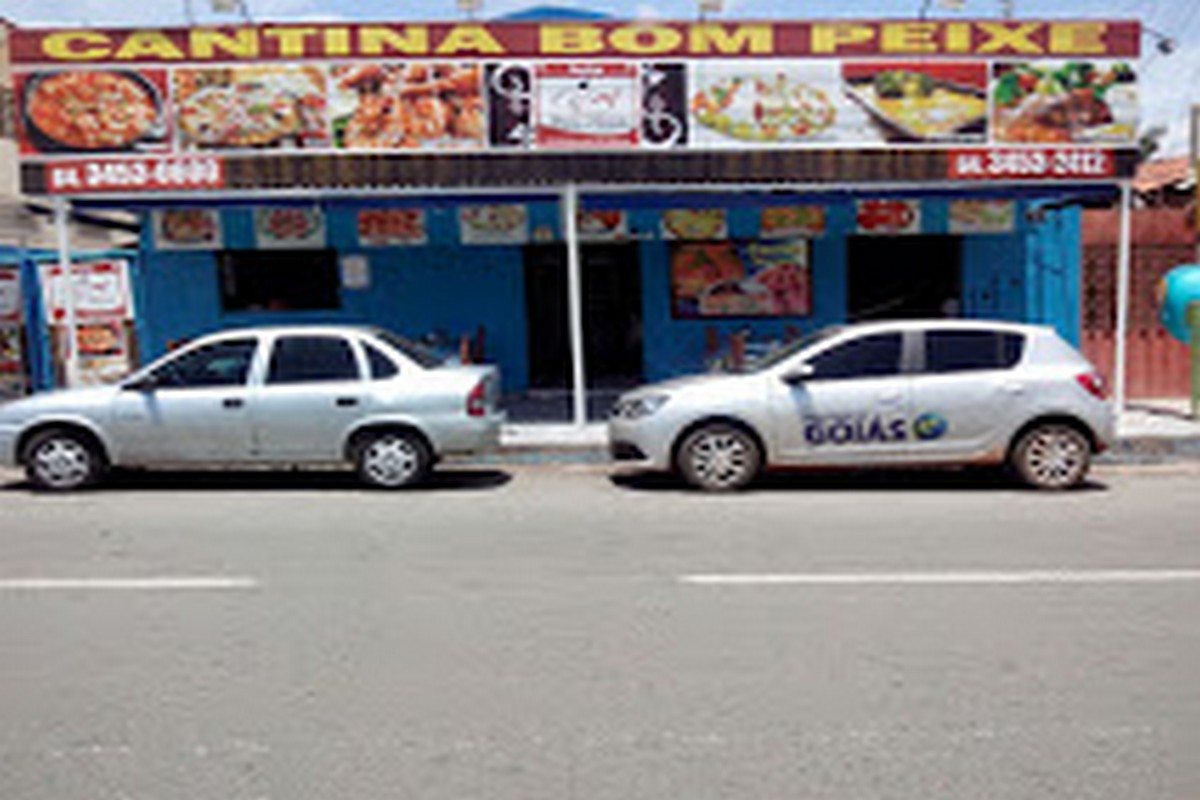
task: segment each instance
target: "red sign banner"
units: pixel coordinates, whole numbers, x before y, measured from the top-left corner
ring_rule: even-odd
[[[632,22],[324,24],[294,24],[178,29],[16,29],[11,35],[11,63],[15,66],[58,64],[182,64],[323,59],[616,58],[675,57],[698,58],[895,56],[899,57],[976,56],[1008,58],[1136,58],[1140,51],[1140,24],[1134,21],[1076,20],[834,20],[828,21]]]
[[[213,157],[186,157],[182,158],[155,158],[95,159],[60,161],[45,165],[47,191],[53,194],[152,192],[159,191],[220,189],[225,187],[225,173],[223,160]]]
[[[979,149],[953,150],[948,153],[948,178],[956,180],[1101,180],[1114,178],[1116,174],[1116,160],[1113,151],[1104,149],[1079,148],[1041,149]]]

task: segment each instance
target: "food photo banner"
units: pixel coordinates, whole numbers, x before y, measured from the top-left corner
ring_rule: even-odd
[[[1117,148],[1135,145],[1139,129],[1138,25],[1130,22],[884,22],[820,23],[508,24],[333,26],[266,26],[220,29],[121,31],[16,31],[13,49],[19,151],[23,161],[43,165],[45,190],[55,193],[220,190],[226,186],[225,157],[385,154],[698,151],[762,149],[984,149],[1014,146]],[[953,177],[968,178],[969,163]]]

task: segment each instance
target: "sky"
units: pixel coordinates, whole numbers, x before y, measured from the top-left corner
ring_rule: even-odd
[[[1140,83],[1143,130],[1160,125],[1169,129],[1159,155],[1185,155],[1188,151],[1190,105],[1200,102],[1200,0],[1009,0],[1018,18],[1085,18],[1138,19],[1146,27]],[[187,24],[189,7],[196,22],[234,22],[237,16],[212,14],[209,0],[159,0],[150,3],[125,0],[0,0],[0,15],[20,25],[171,26]],[[1003,0],[962,0],[962,11],[943,9],[941,0],[807,0],[724,0],[724,10],[713,18],[729,20],[741,19],[901,18],[916,17],[925,3],[932,18],[976,18],[1000,16]],[[381,21],[424,21],[462,18],[453,0],[425,0],[418,2],[399,0],[244,0],[251,16],[257,22],[374,20]],[[601,12],[620,19],[644,18],[685,19],[696,17],[696,2],[692,0],[484,0],[480,18],[488,19],[535,6],[553,6]],[[1170,55],[1159,54],[1156,45],[1168,36],[1176,46]]]

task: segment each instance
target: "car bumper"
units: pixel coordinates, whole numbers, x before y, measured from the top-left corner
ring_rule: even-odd
[[[499,449],[501,428],[507,416],[502,411],[481,417],[471,417],[464,421],[459,421],[443,430],[439,439],[439,448],[443,454],[466,454],[490,452]]]
[[[608,425],[609,452],[613,459],[624,464],[655,470],[668,470],[672,468],[671,448],[672,440],[671,432],[661,425],[654,422],[653,416],[639,420],[610,419]]]
[[[16,448],[19,436],[19,429],[14,426],[0,426],[0,467],[14,467],[18,466]]]

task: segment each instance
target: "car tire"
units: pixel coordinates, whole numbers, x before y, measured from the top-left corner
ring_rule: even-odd
[[[687,482],[700,489],[715,492],[739,490],[751,483],[760,472],[763,460],[762,450],[755,438],[743,428],[725,423],[711,423],[688,433],[679,446],[676,458],[676,466],[680,474]]]
[[[1024,433],[1017,442],[1010,455],[1010,468],[1017,478],[1031,487],[1043,490],[1062,490],[1076,486],[1084,480],[1090,467],[1091,448],[1087,437],[1075,427],[1064,424],[1055,423],[1040,425]]]
[[[387,431],[365,435],[355,449],[355,464],[360,479],[370,487],[385,489],[396,489],[417,484],[426,478],[432,465],[431,451],[425,441],[417,434],[406,431]]]
[[[36,434],[25,448],[23,458],[28,479],[38,490],[61,492],[79,490],[95,484],[107,469],[106,459],[101,449],[91,437],[74,431],[62,429],[52,429]]]

